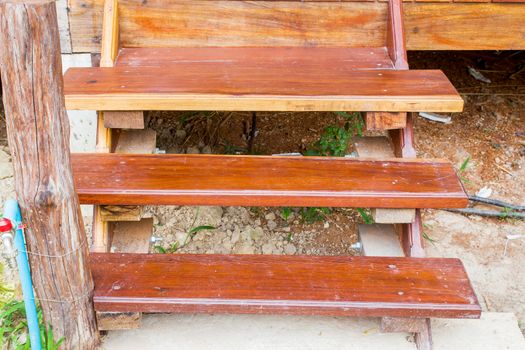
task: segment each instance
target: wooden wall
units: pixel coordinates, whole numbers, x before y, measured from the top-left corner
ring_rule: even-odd
[[[314,3],[307,1],[236,1],[220,0],[216,1],[200,0],[120,0],[122,46],[262,46],[266,45],[289,46],[297,45],[308,46],[377,46],[384,42],[384,21],[386,14],[386,3],[382,1],[326,1]],[[489,2],[440,2],[404,2],[407,45],[409,50],[489,50],[525,49],[525,0],[509,0],[505,3]],[[70,21],[72,52],[98,52],[100,45],[103,0],[70,0]]]

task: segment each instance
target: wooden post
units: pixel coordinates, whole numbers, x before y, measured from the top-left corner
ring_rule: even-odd
[[[64,338],[63,349],[95,349],[99,342],[92,300],[93,282],[88,263],[88,246],[73,180],[70,162],[69,137],[69,124],[65,109],[59,39],[55,2],[48,0],[4,0],[0,4],[0,65],[9,144],[12,154],[15,173],[15,188],[27,228],[26,236],[32,273],[36,294],[42,308],[46,323],[52,325],[55,339]]]

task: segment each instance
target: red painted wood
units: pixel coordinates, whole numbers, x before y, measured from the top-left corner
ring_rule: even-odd
[[[140,205],[236,205],[259,206],[307,206],[401,208],[446,208],[466,207],[468,200],[451,164],[442,160],[364,160],[324,157],[227,156],[223,155],[160,155],[100,154],[73,154],[72,163],[76,187],[81,203],[89,204]]]
[[[241,255],[139,254],[94,253],[90,256],[95,284],[94,304],[97,311],[163,312],[258,313],[307,314],[353,316],[451,317],[475,318],[480,316],[480,307],[460,259],[434,259],[363,257]]]

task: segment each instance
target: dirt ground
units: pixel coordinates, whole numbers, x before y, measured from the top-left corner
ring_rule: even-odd
[[[415,119],[416,148],[420,158],[448,158],[458,168],[469,158],[468,165],[461,175],[469,194],[474,194],[484,186],[492,190],[491,198],[499,199],[519,205],[525,205],[525,70],[525,52],[414,52],[409,55],[410,68],[442,69],[462,95],[466,103],[464,112],[452,115],[452,124],[443,124],[420,118]],[[304,221],[297,208],[293,208],[288,218],[280,208],[204,207],[148,207],[146,211],[154,220],[154,236],[158,239],[150,251],[169,250],[176,244],[187,244],[176,252],[294,254],[357,254],[352,245],[357,240],[356,225],[363,220],[353,209],[334,209],[319,222],[309,223]],[[521,272],[525,258],[525,222],[510,218],[496,219],[467,216],[440,210],[425,210],[423,216],[428,256],[459,257],[464,262],[484,309],[488,311],[514,312],[520,321],[520,328],[525,332],[525,274]],[[185,113],[149,112],[147,125],[158,132],[158,148],[170,153],[192,153],[269,154],[303,152],[311,148],[326,126],[343,123],[342,118],[332,113],[257,113],[257,132],[250,143],[252,113],[209,112]],[[0,202],[13,194],[12,173],[5,135],[5,123],[3,115],[0,124]],[[489,79],[490,83],[479,81],[469,74],[468,67],[472,67]],[[187,239],[189,230],[199,226],[214,226],[197,232],[191,240]]]

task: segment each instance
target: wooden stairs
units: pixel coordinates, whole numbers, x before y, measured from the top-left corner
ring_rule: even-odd
[[[431,349],[430,317],[480,317],[480,307],[460,260],[424,258],[419,208],[458,208],[467,206],[467,197],[451,164],[445,160],[415,159],[411,112],[424,111],[456,112],[462,111],[463,101],[442,71],[408,70],[404,40],[401,0],[391,0],[379,6],[388,6],[385,25],[374,28],[383,32],[386,44],[381,47],[366,47],[366,36],[358,28],[370,25],[357,14],[348,14],[345,24],[357,28],[347,45],[335,45],[327,37],[325,45],[281,46],[277,37],[260,35],[265,44],[244,45],[242,40],[232,36],[230,46],[191,44],[191,30],[204,30],[188,27],[187,40],[179,45],[165,33],[152,39],[152,45],[120,48],[119,43],[120,28],[119,16],[134,16],[136,8],[132,1],[105,0],[100,68],[69,68],[64,78],[67,109],[94,109],[99,111],[96,154],[73,154],[72,161],[76,189],[82,204],[95,204],[91,261],[95,283],[94,299],[100,330],[136,326],[139,312],[187,312],[268,313],[382,317],[382,330],[414,332],[419,349]],[[326,256],[174,255],[147,254],[152,222],[141,218],[141,205],[208,205],[370,207],[377,223],[384,223],[400,252],[392,256],[330,257]],[[198,155],[154,155],[155,134],[144,129],[143,110],[325,111],[365,111],[367,130],[383,130],[387,136],[355,142],[359,158]],[[135,31],[162,13],[162,1],[140,14]],[[111,240],[126,241],[126,236],[143,242],[110,254]],[[300,16],[317,2],[288,1],[287,5]],[[304,29],[305,38],[320,35],[307,25]],[[241,11],[231,11],[232,16],[240,16]],[[365,249],[367,255],[374,255],[373,249]],[[362,231],[363,243],[367,233]]]

